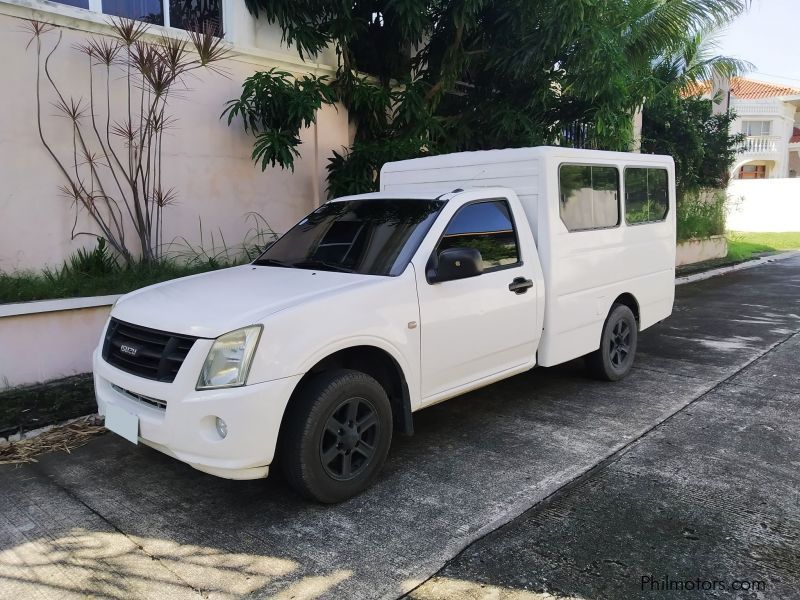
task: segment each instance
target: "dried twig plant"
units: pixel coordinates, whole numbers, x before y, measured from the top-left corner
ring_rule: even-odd
[[[25,29],[31,34],[26,48],[33,47],[36,53],[36,100],[38,133],[45,148],[66,180],[59,190],[76,206],[72,237],[84,234],[103,237],[118,255],[129,264],[138,258],[148,263],[162,258],[164,209],[177,199],[177,191],[165,185],[163,178],[163,135],[176,121],[168,112],[170,98],[189,91],[186,78],[200,68],[222,73],[219,63],[228,55],[228,48],[219,35],[216,24],[210,22],[198,25],[188,32],[188,40],[165,36],[151,37],[146,23],[125,19],[111,19],[112,35],[94,36],[74,48],[86,57],[89,75],[88,96],[68,94],[65,84],[56,81],[51,72],[50,62],[62,43],[63,31],[58,31],[48,49],[46,37],[56,28],[41,22],[29,20]],[[42,115],[43,96],[47,93],[54,95],[56,112],[68,120],[72,133],[71,155],[64,155],[45,133]],[[99,229],[97,233],[77,232],[78,213],[85,210]],[[125,236],[132,231],[137,238],[132,244]],[[116,85],[124,88],[121,103]]]

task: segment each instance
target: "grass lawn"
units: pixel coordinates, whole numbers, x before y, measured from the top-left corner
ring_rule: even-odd
[[[25,272],[9,273],[0,273],[0,304],[37,300],[117,294],[125,293],[151,284],[212,270],[218,266],[205,264],[194,266],[185,266],[170,262],[153,265],[138,264],[128,268],[115,269],[94,274],[70,272],[65,269],[40,273]]]
[[[728,253],[727,260],[739,262],[761,254],[773,252],[800,249],[800,232],[782,232],[770,233],[748,232],[728,232]]]

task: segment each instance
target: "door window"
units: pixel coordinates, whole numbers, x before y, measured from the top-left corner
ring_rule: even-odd
[[[516,265],[520,261],[516,231],[508,202],[504,200],[492,200],[469,204],[459,209],[448,225],[436,249],[437,256],[443,250],[454,248],[473,248],[480,251],[485,271]]]

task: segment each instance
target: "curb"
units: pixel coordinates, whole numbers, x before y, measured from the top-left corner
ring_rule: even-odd
[[[88,419],[92,417],[97,417],[96,413],[73,418],[68,420],[45,426],[32,430],[26,432],[13,434],[7,437],[0,437],[0,447],[13,443],[24,441],[34,438],[51,430],[58,427],[62,427],[80,421]]]
[[[798,256],[800,256],[800,250],[793,250],[737,264],[710,270],[681,277],[675,278],[675,286],[704,280],[737,271],[751,268],[774,262],[780,261]]]

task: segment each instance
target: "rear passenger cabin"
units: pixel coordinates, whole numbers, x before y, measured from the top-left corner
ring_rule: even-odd
[[[385,164],[381,172],[381,192],[451,191],[456,188],[506,187],[514,191],[520,199],[533,232],[545,281],[545,311],[544,328],[537,358],[538,364],[545,366],[559,364],[598,349],[603,323],[613,303],[620,299],[632,306],[641,330],[671,315],[674,298],[675,218],[674,164],[672,157],[554,147],[539,147],[449,154]],[[522,256],[523,261],[536,257]]]

